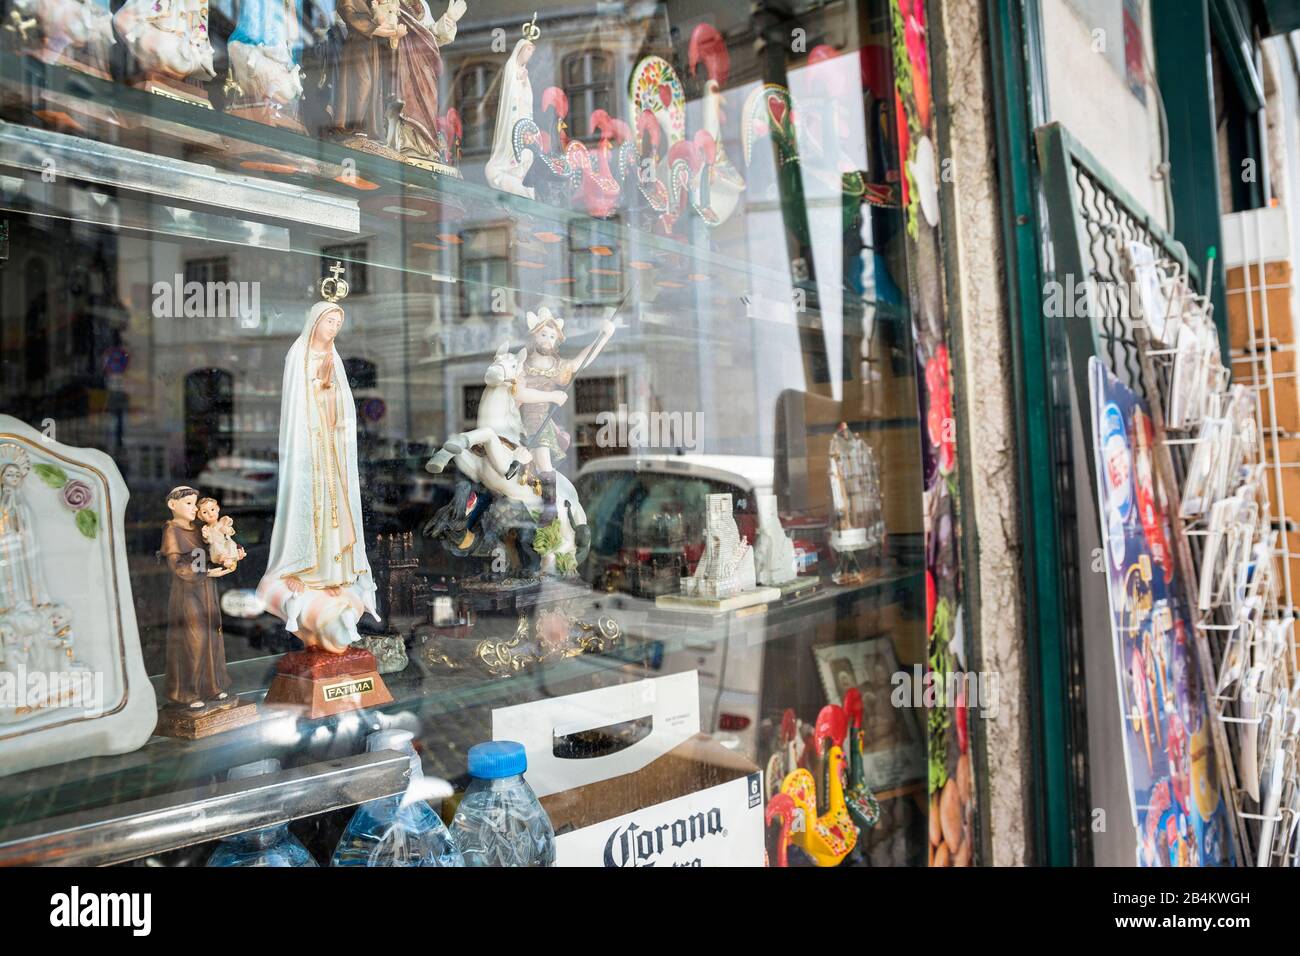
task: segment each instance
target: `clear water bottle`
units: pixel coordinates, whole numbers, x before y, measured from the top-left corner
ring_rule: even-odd
[[[468,766],[472,780],[454,816],[452,829],[468,866],[532,867],[553,866],[555,861],[554,830],[536,795],[523,777],[527,764],[524,746],[514,741],[496,741],[477,744],[469,749]]]
[[[207,862],[207,867],[318,867],[317,863],[300,841],[289,832],[287,823],[235,835],[222,840]],[[227,780],[243,779],[278,772],[281,764],[275,759],[268,759],[231,768]]]
[[[393,750],[408,754],[411,764],[410,782],[405,793],[369,801],[358,808],[342,834],[331,860],[330,866],[414,867],[425,866],[459,867],[465,865],[455,840],[436,812],[429,806],[428,799],[449,796],[452,790],[444,781],[425,778],[409,731],[383,730],[367,736],[367,752]]]

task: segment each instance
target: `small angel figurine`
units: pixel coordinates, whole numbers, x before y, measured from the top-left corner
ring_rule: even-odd
[[[232,571],[236,568],[237,564],[245,555],[244,549],[233,541],[234,531],[233,520],[228,516],[221,516],[219,502],[209,496],[198,501],[198,515],[203,524],[201,534],[204,542],[208,544],[209,558],[215,564]]]

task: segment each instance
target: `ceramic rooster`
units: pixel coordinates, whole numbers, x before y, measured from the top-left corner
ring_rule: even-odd
[[[844,693],[843,708],[849,728],[848,748],[849,752],[849,771],[845,797],[849,812],[855,824],[861,829],[874,827],[880,819],[880,806],[878,800],[865,782],[865,742],[862,728],[864,709],[860,691],[857,687],[851,687]]]
[[[792,829],[793,842],[810,855],[819,866],[837,866],[853,849],[858,839],[858,830],[849,814],[844,797],[845,756],[841,745],[848,727],[843,709],[835,705],[828,705],[819,713],[814,735],[816,749],[825,759],[825,790],[827,810],[819,815],[816,783],[811,771],[801,768],[787,776],[780,791],[790,795],[806,824],[801,830],[797,822]]]
[[[673,144],[669,150],[667,158],[669,179],[667,208],[659,217],[659,227],[665,235],[671,235],[685,209],[694,184],[703,166],[703,158],[700,151],[693,142],[684,140]]]
[[[463,125],[458,111],[454,108],[449,108],[443,116],[438,119],[438,129],[441,136],[446,154],[445,161],[453,167],[459,167],[463,134]]]
[[[644,109],[637,118],[631,172],[635,180],[635,187],[641,198],[642,203],[657,216],[667,211],[669,199],[668,185],[659,178],[660,147],[662,136],[662,130],[653,113]]]
[[[620,131],[605,110],[597,109],[591,113],[589,125],[592,130],[600,132],[600,140],[595,150],[574,151],[570,162],[576,163],[582,161],[582,172],[581,192],[588,215],[598,218],[606,218],[612,215],[618,207],[621,190],[619,183],[611,168],[610,155]],[[570,144],[571,148],[583,146],[575,142]],[[625,132],[626,124],[618,124]]]
[[[729,73],[729,56],[724,38],[713,26],[702,22],[692,32],[688,52],[688,67],[693,77],[702,65],[707,77],[701,104],[701,132],[707,134],[715,145],[692,199],[693,205],[708,225],[718,225],[726,221],[735,210],[745,186],[744,180],[729,159],[723,146],[722,127],[725,117],[724,109],[725,103],[721,88],[727,81]]]
[[[765,811],[765,823],[770,828],[774,820],[779,821],[780,827],[776,845],[776,867],[785,868],[789,866],[789,856],[788,849],[790,845],[791,831],[797,811],[794,801],[787,793],[777,793],[769,801]],[[765,864],[769,867],[773,865],[767,857],[765,848]]]
[[[554,205],[568,205],[576,184],[580,179],[580,172],[574,170],[566,153],[568,102],[564,92],[554,86],[544,91],[542,98],[542,112],[552,111],[555,115],[554,136],[542,130],[532,118],[523,118],[516,123],[512,136],[512,146],[516,159],[521,158],[524,152],[532,152],[535,158],[523,180],[523,185],[533,189],[537,197]]]

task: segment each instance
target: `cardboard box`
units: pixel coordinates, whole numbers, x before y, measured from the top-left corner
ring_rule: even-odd
[[[1277,344],[1296,345],[1294,316],[1295,306],[1295,289],[1292,282],[1292,269],[1289,261],[1283,260],[1265,263],[1262,279],[1257,265],[1250,267],[1249,276],[1251,291],[1248,299],[1245,289],[1246,271],[1242,266],[1227,271],[1226,301],[1228,310],[1230,348],[1245,349],[1250,346],[1250,330],[1253,325],[1256,342],[1260,344],[1265,340],[1263,306],[1268,305],[1268,338]]]
[[[493,738],[519,740],[529,756],[526,775],[556,829],[557,866],[763,866],[765,834],[762,777],[755,764],[700,733],[698,675],[690,671],[499,709],[493,712]]]
[[[548,796],[541,801],[557,831],[557,866],[645,867],[650,866],[763,866],[765,833],[762,776],[755,765],[701,734],[673,749],[638,772]]]
[[[1277,423],[1282,430],[1288,432],[1300,431],[1300,379],[1296,376],[1297,353],[1294,347],[1287,347],[1266,353],[1271,357],[1274,379]],[[1257,368],[1259,380],[1263,380],[1263,353],[1252,356],[1232,356],[1231,367],[1233,382],[1249,385],[1256,380]],[[1266,397],[1261,395],[1262,417],[1262,427],[1267,428],[1273,427],[1273,417]]]

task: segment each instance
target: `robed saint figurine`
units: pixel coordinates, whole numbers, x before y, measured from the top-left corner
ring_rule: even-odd
[[[356,626],[366,612],[379,621],[375,603],[375,585],[365,550],[358,467],[356,409],[342,361],[333,344],[345,318],[338,300],[346,294],[346,284],[336,277],[341,268],[336,265],[336,276],[322,281],[322,300],[309,310],[302,332],[289,350],[284,368],[279,439],[279,484],[268,566],[257,591],[269,611],[284,620],[286,629],[310,645],[339,655],[361,639]]]

